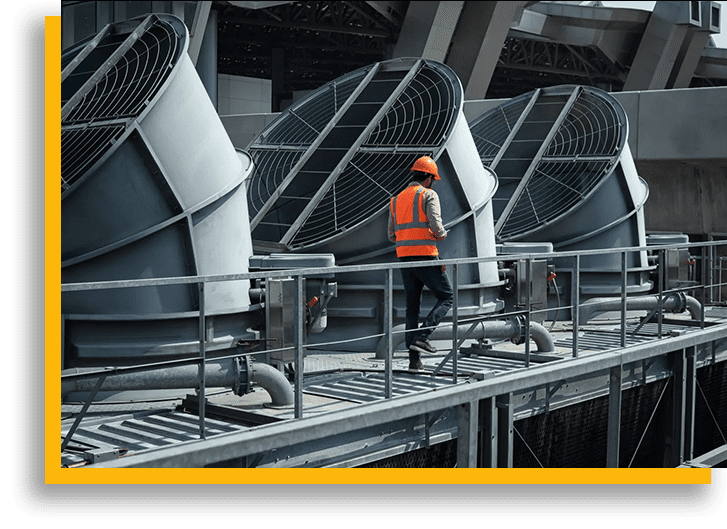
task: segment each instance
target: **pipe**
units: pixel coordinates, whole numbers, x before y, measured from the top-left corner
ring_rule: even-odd
[[[291,385],[283,373],[269,364],[259,363],[251,364],[250,380],[265,389],[271,396],[273,406],[286,406],[293,405],[294,401],[294,393]]]
[[[523,319],[515,317],[504,321],[484,321],[476,323],[476,327],[468,337],[468,339],[501,338],[509,339],[518,344],[523,343],[525,335],[525,324]],[[547,353],[556,351],[551,334],[543,326],[535,322],[530,322],[530,337],[536,344],[540,353]],[[433,340],[443,340],[452,339],[454,326],[450,323],[441,325],[434,329],[429,338]],[[405,324],[401,324],[392,328],[393,351],[405,341]],[[386,359],[386,336],[379,341],[376,352],[376,359]],[[472,324],[459,324],[457,333],[462,336],[469,331]]]
[[[248,393],[250,385],[255,384],[266,390],[271,396],[273,406],[288,406],[294,403],[293,389],[283,373],[268,364],[253,363],[244,359],[232,358],[206,363],[205,382],[207,387],[227,387],[233,389],[238,396]],[[109,374],[102,385],[100,391],[125,391],[196,388],[199,384],[199,368],[195,365],[189,365],[124,374]],[[76,379],[71,378],[61,382],[61,392],[62,398],[72,392],[92,392],[98,378]],[[98,368],[74,368],[62,371],[61,375],[103,371]]]
[[[584,324],[596,313],[622,310],[621,298],[593,298],[580,305],[579,310],[579,320],[580,324]],[[662,305],[663,309],[667,310],[673,313],[679,313],[688,310],[693,320],[701,320],[701,305],[695,298],[679,293],[675,293],[664,299]],[[653,310],[657,308],[659,304],[659,299],[657,295],[626,298],[627,310]]]

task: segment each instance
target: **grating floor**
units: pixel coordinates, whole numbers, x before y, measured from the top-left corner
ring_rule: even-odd
[[[199,419],[195,414],[178,411],[185,395],[181,393],[175,398],[169,397],[155,401],[94,403],[60,458],[63,466],[79,466],[157,447],[199,439]],[[385,362],[373,353],[316,352],[307,356],[303,390],[304,416],[310,417],[385,398]],[[453,364],[447,353],[451,343],[435,342],[440,352],[436,355],[422,357],[424,371],[416,374],[407,372],[408,356],[405,351],[396,351],[393,360],[392,397],[396,397],[453,385]],[[473,378],[482,379],[525,368],[522,347],[501,341],[488,354],[460,355],[457,360],[458,384]],[[271,407],[269,393],[256,387],[253,392],[240,397],[227,390],[209,390],[208,397],[209,404],[280,420],[293,419],[295,411],[293,407]],[[621,333],[618,324],[608,322],[585,327],[579,334],[579,356],[620,348]],[[558,360],[567,359],[572,353],[572,332],[565,323],[558,323],[552,331],[556,347],[554,354],[537,356],[550,356]],[[658,332],[658,323],[649,323],[638,328],[638,321],[630,320],[627,325],[627,346],[655,340]],[[248,429],[247,425],[214,416],[206,418],[206,437],[210,438],[227,432]],[[662,324],[662,334],[698,332],[701,328],[693,322],[670,319]],[[62,404],[61,436],[66,436],[81,408],[81,403]],[[721,308],[709,310],[707,317],[714,321],[727,319],[727,309]],[[475,344],[465,343],[465,349]]]

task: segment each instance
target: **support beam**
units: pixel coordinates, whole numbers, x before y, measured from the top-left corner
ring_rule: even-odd
[[[694,457],[695,441],[696,392],[697,386],[697,354],[696,347],[691,347],[686,349],[685,397],[685,434],[683,460],[691,461]]]
[[[494,397],[489,398],[482,399],[479,403],[480,437],[480,447],[478,465],[479,468],[497,468],[497,447],[498,419],[496,401]]]
[[[211,1],[202,1],[196,2],[196,6],[194,18],[190,32],[190,41],[188,49],[188,53],[195,67],[199,56],[206,30],[210,11],[212,3]]]
[[[719,4],[707,1],[700,2],[690,2],[690,7],[699,3],[699,14],[701,25],[697,26],[692,25],[688,27],[685,40],[677,56],[674,68],[667,84],[667,88],[688,88],[695,73],[703,52],[708,45],[711,34],[720,31],[713,24],[712,18],[714,17],[713,10],[715,10],[718,18],[720,8]],[[692,18],[696,19],[697,14],[692,14]]]
[[[452,68],[461,80],[465,93],[465,100],[484,99],[511,25],[514,22],[518,22],[524,8],[528,2],[465,2],[456,31],[453,37],[451,48],[446,64]]]
[[[477,468],[478,416],[478,401],[468,403],[462,404],[457,407],[458,415],[457,457],[457,468]]]
[[[498,396],[496,402],[498,413],[497,452],[497,466],[503,468],[512,468],[514,458],[513,454],[514,436],[512,391],[511,392]]]
[[[675,66],[676,59],[687,35],[687,31],[690,26],[700,26],[699,21],[694,19],[690,9],[693,2],[665,1],[658,1],[655,6],[643,35],[622,91],[657,90],[666,88],[669,79]]]
[[[612,367],[610,371],[609,384],[608,417],[607,438],[607,457],[606,468],[619,468],[620,443],[620,429],[621,415],[622,393],[621,389],[622,381],[622,365]]]
[[[672,366],[673,391],[666,422],[664,464],[666,468],[680,466],[684,461],[685,427],[687,393],[686,356],[686,348],[670,354]]]

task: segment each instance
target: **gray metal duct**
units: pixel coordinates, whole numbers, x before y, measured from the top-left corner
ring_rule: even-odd
[[[520,318],[513,317],[500,321],[485,321],[479,322],[469,335],[468,339],[508,339],[517,345],[524,342],[526,332],[524,323]],[[553,338],[543,326],[535,322],[530,322],[530,337],[537,345],[539,353],[548,353],[556,351]],[[451,323],[438,326],[430,336],[430,340],[452,340],[454,327]],[[392,329],[393,351],[405,341],[405,325],[398,325]],[[382,338],[376,349],[376,359],[386,359],[386,338]],[[463,336],[469,332],[473,323],[458,325],[458,335]]]
[[[442,179],[435,188],[441,198],[444,223],[451,233],[439,247],[442,258],[495,256],[491,198],[498,184],[493,172],[482,166],[464,115],[462,87],[453,71],[439,62],[419,59],[397,59],[364,67],[323,86],[282,113],[248,147],[256,168],[247,185],[253,244],[258,252],[284,251],[333,254],[338,265],[390,262],[396,260],[394,246],[386,238],[389,199],[406,187],[410,180],[410,168],[418,157],[429,154],[437,162]],[[368,273],[338,276],[338,297],[329,304],[329,325],[324,338],[330,340],[366,333],[382,333],[381,307],[384,274]],[[504,305],[497,299],[499,282],[496,262],[462,266],[458,278],[462,290],[460,314],[494,313]],[[403,319],[405,303],[397,272],[394,316]],[[375,340],[355,346],[372,350]]]
[[[293,404],[294,396],[292,387],[283,374],[272,366],[266,364],[247,362],[243,359],[229,358],[206,363],[205,379],[206,387],[223,387],[233,389],[237,395],[243,395],[249,392],[250,385],[257,385],[265,389],[271,396],[273,406],[288,406]],[[142,391],[197,388],[199,384],[198,376],[199,369],[195,364],[133,373],[108,375],[98,391]],[[64,397],[73,392],[87,393],[93,390],[97,382],[96,378],[73,379],[69,378],[61,382],[61,396]],[[61,376],[92,372],[99,372],[98,368],[74,368],[62,371]]]
[[[252,170],[250,155],[235,150],[187,54],[188,36],[184,23],[172,15],[152,15],[106,26],[98,35],[65,52],[62,58],[62,264],[62,283],[69,283],[239,273],[247,273],[252,247],[243,181]],[[148,354],[154,355],[184,353],[188,342],[198,340],[198,292],[195,285],[166,285],[154,287],[67,292],[62,295],[62,310],[65,319],[66,367],[110,357],[121,360]],[[205,286],[205,313],[221,317],[215,326],[228,344],[248,334],[245,321],[224,316],[249,311],[249,281],[231,281]],[[221,340],[210,337],[216,348]]]
[[[566,251],[645,246],[643,206],[648,196],[648,186],[638,175],[628,145],[628,124],[626,115],[620,104],[605,91],[589,87],[565,85],[533,91],[515,98],[475,119],[470,125],[483,164],[497,172],[500,185],[493,199],[496,237],[502,242],[552,242],[555,251]],[[615,252],[609,255],[585,256],[581,259],[581,299],[620,292],[621,257]],[[645,292],[651,288],[647,252],[629,253],[627,260],[629,293]],[[572,259],[554,261],[557,270],[570,273],[573,267]]]

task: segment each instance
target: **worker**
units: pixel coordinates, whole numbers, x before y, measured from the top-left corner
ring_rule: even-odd
[[[436,241],[444,240],[448,233],[442,223],[439,196],[432,188],[435,181],[440,180],[437,165],[431,157],[424,156],[417,159],[411,169],[412,180],[408,187],[390,201],[388,229],[389,240],[396,244],[397,257],[403,262],[420,261],[438,261],[439,257]],[[405,344],[409,353],[409,372],[417,372],[422,370],[421,354],[433,354],[437,351],[428,338],[453,305],[453,291],[444,266],[433,263],[431,266],[406,268],[401,269],[406,301],[406,322]],[[421,296],[424,285],[436,296],[437,301],[419,328]]]

